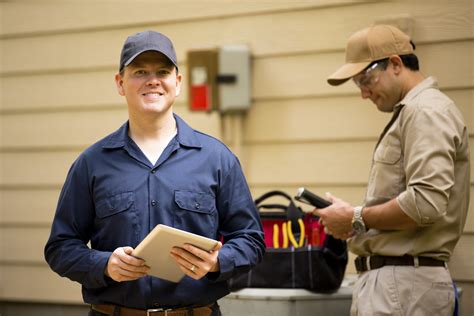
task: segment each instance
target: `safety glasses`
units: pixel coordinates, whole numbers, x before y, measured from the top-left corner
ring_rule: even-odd
[[[360,89],[365,88],[370,88],[379,81],[380,77],[382,71],[386,69],[388,63],[388,59],[377,62],[374,63],[370,66],[357,75],[352,78],[354,82]]]

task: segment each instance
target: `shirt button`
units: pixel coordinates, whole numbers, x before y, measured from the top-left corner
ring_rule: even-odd
[[[198,209],[200,208],[200,204],[199,203],[195,203],[195,208]]]
[[[151,203],[152,206],[155,206],[157,204],[156,200],[152,200]]]
[[[154,169],[150,171],[152,172],[150,173],[154,173],[152,174],[156,173],[156,169]]]

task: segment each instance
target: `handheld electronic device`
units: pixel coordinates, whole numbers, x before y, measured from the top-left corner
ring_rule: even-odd
[[[332,203],[326,200],[311,192],[303,187],[302,187],[300,188],[299,188],[296,196],[295,197],[296,200],[316,207],[317,208],[325,208],[331,205]]]
[[[181,247],[186,243],[191,244],[206,251],[211,251],[217,245],[218,241],[178,229],[161,224],[158,224],[132,252],[133,256],[141,258],[145,260],[147,265],[151,268],[149,272],[150,275],[174,282],[178,282],[185,275],[175,261],[170,255],[171,250],[173,246]]]

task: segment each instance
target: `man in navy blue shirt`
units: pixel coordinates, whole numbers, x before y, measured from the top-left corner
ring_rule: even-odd
[[[85,150],[72,165],[61,193],[50,236],[45,248],[45,258],[52,269],[60,275],[82,284],[83,300],[91,305],[90,315],[221,315],[216,301],[229,293],[227,280],[236,274],[247,271],[261,260],[265,248],[261,224],[238,160],[220,141],[192,129],[178,116],[173,113],[172,106],[181,89],[182,76],[179,72],[176,54],[170,40],[159,32],[147,31],[128,37],[122,50],[119,73],[115,76],[118,93],[125,97],[128,105],[129,120],[115,132]],[[132,250],[158,224],[164,224],[221,241],[211,253],[189,245],[173,249],[171,255],[185,274],[182,280],[175,283],[146,275],[149,269],[145,261],[131,255]]]

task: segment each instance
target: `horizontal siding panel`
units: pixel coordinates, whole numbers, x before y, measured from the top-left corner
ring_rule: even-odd
[[[462,292],[461,295],[459,309],[459,315],[466,316],[472,315],[474,310],[474,282],[466,281],[467,282],[455,280],[456,281],[456,285],[460,288]]]
[[[12,35],[25,33],[54,32],[65,30],[119,27],[129,24],[160,23],[175,23],[180,20],[206,19],[219,17],[263,13],[269,11],[273,12],[284,10],[300,10],[306,8],[333,6],[363,2],[359,0],[307,0],[300,2],[294,2],[286,0],[274,0],[270,2],[238,1],[232,0],[204,1],[198,2],[190,1],[160,0],[159,10],[150,10],[150,5],[157,5],[153,0],[142,0],[137,2],[131,7],[127,1],[105,1],[99,2],[95,0],[77,2],[55,3],[4,3],[0,4],[3,11],[4,22],[0,31],[0,35]],[[24,21],[20,24],[15,22]]]
[[[371,141],[358,141],[354,142],[323,143],[263,145],[246,147],[245,154],[245,169],[249,182],[253,184],[268,183],[274,183],[290,185],[296,185],[310,181],[322,184],[333,184],[366,183],[368,176],[368,171],[370,166],[371,156],[375,143]]]
[[[326,78],[344,62],[344,52],[330,53],[271,57],[257,60],[254,64],[253,88],[254,98],[270,98],[312,96],[323,94],[358,93],[356,86],[351,84],[334,87],[327,84]],[[420,59],[422,73],[429,75],[437,76],[440,80],[441,88],[458,87],[470,88],[474,87],[474,82],[472,56],[474,49],[474,41],[467,41],[429,45],[418,45],[417,54]],[[453,61],[452,54],[453,50],[457,52],[457,58]]]
[[[26,228],[6,227],[2,227],[0,231],[0,264],[20,262],[26,262],[40,264],[44,262],[43,249],[49,237],[50,231],[50,227],[40,227],[34,228],[30,227]]]
[[[112,68],[107,70],[82,72],[72,73],[46,74],[31,76],[27,75],[23,76],[8,77],[0,78],[0,85],[2,88],[2,102],[0,105],[2,111],[9,110],[33,109],[52,108],[68,108],[75,107],[80,109],[85,106],[98,105],[122,104],[125,102],[123,97],[119,96],[115,83],[114,76],[117,71]],[[25,88],[25,83],[27,83],[27,91]]]
[[[246,146],[244,153],[245,169],[249,182],[255,185],[268,183],[294,185],[310,181],[325,184],[336,184],[367,183],[372,154],[375,146],[375,141],[359,141],[343,142],[334,142],[282,144],[266,144],[251,146]],[[470,156],[474,157],[474,137],[470,137]],[[471,179],[474,179],[474,168],[471,168]]]
[[[2,121],[2,129],[1,142],[3,147],[12,148],[38,148],[52,146],[66,147],[71,146],[80,146],[85,147],[99,140],[113,132],[121,126],[129,118],[125,104],[111,109],[76,112],[34,113],[7,115],[3,116]],[[191,113],[185,106],[175,107],[177,114],[184,118],[193,128],[212,135],[216,137],[220,137],[220,120],[217,113]]]
[[[452,275],[454,279],[474,281],[474,234],[464,234],[459,241],[455,249],[452,257],[449,263],[449,267]]]
[[[0,178],[0,186],[7,187],[36,186],[48,186],[62,184],[65,180],[68,171],[72,163],[79,155],[81,151],[60,151],[56,152],[47,152],[13,153],[0,152],[0,161],[2,161],[2,175]]]
[[[39,266],[23,266],[19,265],[6,265],[0,266],[0,284],[3,284],[0,288],[0,299],[3,300],[33,302],[39,302],[78,303],[82,302],[81,288],[79,283],[71,281],[65,278],[62,278],[49,269],[46,264]]]
[[[116,104],[124,104],[124,99],[118,95],[113,77],[115,72],[114,68],[111,69],[61,74],[27,75],[0,78],[0,85],[4,87],[3,92],[3,101],[0,105],[0,110],[8,112],[30,109],[38,110],[45,109],[66,109],[71,108],[75,110],[100,106],[110,106]],[[342,63],[344,59],[343,53],[325,53],[319,54],[295,55],[259,58],[253,59],[252,93],[254,102],[266,102],[269,98],[274,101],[291,98],[345,95],[349,94],[353,97],[358,96],[359,92],[354,84],[349,83],[338,87],[329,86],[326,81],[326,77]],[[419,50],[422,70],[424,74],[438,76],[441,89],[454,93],[452,97],[458,96],[463,102],[472,106],[472,90],[474,86],[472,54],[474,50],[474,41],[420,46]],[[188,90],[187,83],[187,67],[180,67],[184,77],[182,94],[178,97],[177,102],[187,107]],[[451,51],[459,51],[459,57],[452,61]],[[24,82],[28,82],[28,93],[25,93]],[[459,92],[457,88],[463,88],[466,92]],[[362,100],[358,100],[356,104],[362,104]],[[290,68],[293,75],[288,75]],[[324,98],[318,101],[325,102]]]
[[[327,140],[369,138],[377,138],[390,119],[392,115],[378,111],[373,103],[358,96],[340,96],[331,97],[261,101],[255,103],[249,111],[244,122],[244,138],[246,142],[259,142]],[[451,90],[447,92],[460,109],[463,114],[469,131],[474,132],[474,89],[468,90]]]
[[[16,190],[0,190],[0,207],[2,211],[0,219],[0,227],[3,225],[10,225],[15,224],[20,226],[24,225],[29,226],[33,225],[48,226],[51,224],[55,211],[60,191],[59,189],[35,189],[21,188]]]
[[[339,97],[296,99],[288,99],[256,102],[249,112],[245,119],[244,137],[245,141],[251,143],[303,141],[372,138],[376,138],[389,120],[392,115],[382,113],[376,110],[375,106],[363,100],[358,96],[344,96]]]
[[[184,60],[185,52],[194,48],[213,47],[229,43],[247,43],[252,49],[253,54],[257,55],[343,49],[348,36],[356,30],[373,23],[376,19],[409,13],[414,17],[416,24],[414,39],[420,41],[452,40],[458,38],[472,38],[472,5],[468,0],[456,1],[449,6],[443,5],[436,1],[424,1],[411,2],[404,1],[372,3],[365,5],[254,15],[191,21],[184,23],[151,24],[123,29],[97,30],[82,33],[58,34],[26,38],[4,38],[0,43],[3,54],[3,62],[2,72],[7,73],[116,66],[123,41],[129,34],[149,28],[157,29],[171,37],[176,45],[179,60]],[[328,38],[328,27],[332,34]]]
[[[445,91],[448,96],[452,99],[459,108],[463,116],[466,123],[467,128],[470,133],[470,135],[474,135],[474,89],[469,89],[467,90],[453,90]]]
[[[76,111],[100,106],[109,108],[115,105],[124,104],[119,107],[125,107],[125,98],[118,94],[114,77],[117,71],[114,67],[103,70],[79,72],[67,73],[53,73],[29,76],[31,75],[26,75],[0,78],[0,86],[2,86],[2,101],[0,104],[0,110],[6,113],[17,112],[21,112],[27,110],[40,111],[45,109],[52,110],[59,110],[63,111],[72,110]],[[183,75],[184,79],[181,93],[176,102],[184,105],[187,101],[187,88],[186,84],[187,76],[187,68],[180,65],[180,71]],[[28,82],[28,92],[25,94],[25,82]]]
[[[357,96],[345,96],[347,97],[316,98],[258,102],[252,106],[244,120],[243,137],[245,143],[304,141],[377,138],[383,128],[392,115],[379,112],[372,103]],[[81,111],[48,112],[7,114],[2,117],[2,135],[0,136],[2,147],[13,148],[52,146],[85,146],[93,143],[114,131],[128,119],[126,105],[117,105],[107,109],[96,109],[86,108]],[[221,135],[220,130],[221,119],[218,113],[191,112],[182,103],[175,105],[176,112],[188,120],[190,125],[194,128],[217,137]],[[474,107],[473,90],[457,90],[449,93],[463,113],[469,130],[474,132],[474,119],[472,114]]]
[[[469,210],[467,215],[466,224],[465,222],[464,232],[473,233],[474,233],[474,187],[472,183],[471,182],[470,195],[470,201]]]
[[[304,143],[284,144],[264,144],[257,146],[244,146],[241,160],[250,183],[257,184],[274,183],[295,185],[308,182],[308,178],[317,183],[335,183],[339,184],[358,183],[366,183],[372,154],[375,145],[375,141],[368,141]],[[71,164],[80,153],[79,151],[71,151],[43,152],[31,152],[26,154],[19,152],[0,152],[0,159],[3,164],[3,174],[0,180],[0,186],[37,185],[56,185],[62,183]],[[474,149],[473,138],[470,138],[470,144],[471,156],[474,156]],[[474,167],[471,171],[471,178],[474,179]]]
[[[127,111],[125,106],[117,106],[116,109],[110,110],[69,113],[68,112],[18,115],[8,115],[3,117],[3,127],[2,146],[9,148],[32,147],[63,146],[83,146],[94,143],[119,128],[127,119]]]

